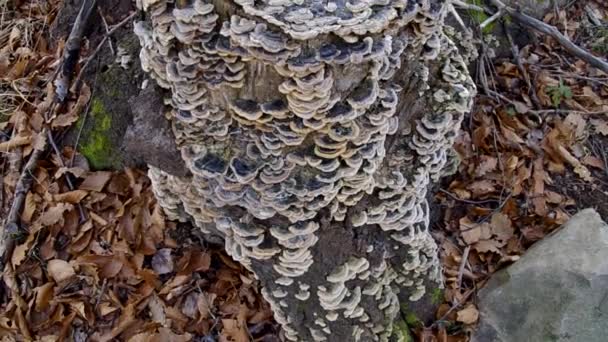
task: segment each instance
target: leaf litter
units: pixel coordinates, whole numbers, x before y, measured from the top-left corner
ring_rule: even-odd
[[[485,284],[493,273],[514,262],[532,245],[567,221],[570,216],[582,208],[593,206],[608,220],[608,179],[608,75],[571,56],[549,37],[539,36],[539,44],[525,46],[520,51],[523,66],[528,76],[522,74],[511,57],[494,60],[492,88],[503,97],[486,96],[481,84],[471,117],[463,123],[463,128],[455,146],[462,161],[457,174],[443,181],[443,187],[434,198],[443,214],[436,223],[434,234],[439,243],[446,284],[444,303],[440,305],[430,341],[468,341],[479,317],[474,293]],[[585,19],[585,4],[605,21],[608,16],[607,6],[597,3],[574,3],[564,9],[548,13],[543,20],[563,30],[577,43],[591,49],[593,44],[585,34],[591,23]],[[429,328],[416,332],[421,341],[430,334]]]
[[[196,341],[213,342],[278,341],[278,325],[273,321],[271,309],[260,294],[258,281],[242,267],[231,260],[220,248],[202,243],[191,226],[167,221],[155,198],[145,172],[132,169],[116,172],[90,170],[84,158],[70,147],[61,149],[63,162],[52,152],[40,161],[33,172],[34,183],[26,195],[20,219],[23,230],[14,236],[16,245],[0,278],[0,340],[5,341],[39,340],[50,341],[70,339],[77,341]],[[2,91],[0,121],[0,216],[4,218],[12,202],[21,168],[33,150],[44,145],[46,136],[40,134],[45,125],[60,133],[82,116],[92,95],[86,83],[75,93],[71,92],[65,106],[47,116],[55,92],[51,81],[58,64],[64,42],[52,49],[45,38],[46,31],[56,15],[59,1],[43,2],[24,2],[16,9],[1,3],[2,17],[0,24],[0,87]],[[75,183],[71,191],[66,178]]]
[[[120,172],[91,171],[85,163],[63,166],[54,155],[49,155],[34,172],[35,183],[26,197],[21,219],[28,233],[18,237],[0,288],[0,337],[4,340],[61,340],[69,336],[76,341],[266,341],[277,341],[278,329],[269,308],[260,295],[258,281],[220,250],[200,243],[190,227],[166,221],[152,193],[146,175],[137,169]],[[541,36],[538,44],[525,46],[520,53],[527,75],[523,75],[511,59],[496,60],[493,87],[504,99],[478,95],[476,106],[456,145],[463,162],[457,174],[447,181],[435,198],[445,212],[434,233],[439,242],[446,283],[443,302],[437,312],[437,329],[425,328],[415,331],[419,340],[465,341],[479,318],[474,294],[495,271],[517,260],[527,248],[566,221],[584,199],[574,198],[569,190],[607,192],[608,76],[570,56],[551,39]],[[14,194],[21,162],[47,138],[39,134],[45,124],[59,131],[77,122],[92,94],[85,84],[76,95],[72,93],[66,106],[47,120],[43,115],[52,103],[52,76],[64,43],[52,50],[43,33],[54,18],[59,1],[23,3],[17,11],[4,8],[0,32],[0,86],[2,93],[0,112],[0,169],[3,175],[0,192],[0,214],[5,214]],[[563,30],[578,43],[588,40],[582,5],[576,3],[565,10],[549,13],[544,20]],[[84,160],[68,146],[62,152],[66,160]],[[606,8],[593,4],[593,12],[606,19]],[[75,178],[77,188],[69,191],[65,177]],[[79,207],[85,211],[85,221],[80,218]],[[603,38],[588,45],[596,48]]]

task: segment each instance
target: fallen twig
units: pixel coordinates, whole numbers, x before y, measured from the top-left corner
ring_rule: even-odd
[[[466,302],[467,299],[475,292],[475,288],[471,289],[466,293],[465,294],[460,301],[456,301],[443,315],[430,326],[432,328],[436,327],[440,322],[445,321],[448,316],[456,309]]]
[[[99,15],[100,16],[105,28],[106,34],[109,34],[110,31],[109,26],[101,9],[97,7],[97,11]],[[111,40],[109,40],[108,43],[108,45],[112,53],[112,55],[116,55],[116,53],[115,51]]]
[[[504,15],[504,11],[500,10],[499,11],[495,13],[491,16],[482,22],[479,26],[481,30],[482,30],[489,25]]]
[[[0,272],[4,271],[5,266],[10,258],[15,245],[15,239],[22,230],[20,226],[20,216],[25,200],[27,194],[31,186],[34,171],[39,159],[47,149],[50,142],[57,154],[58,149],[54,143],[48,122],[48,118],[55,112],[66,99],[72,74],[76,66],[78,59],[82,37],[86,23],[92,11],[96,4],[96,0],[85,0],[82,5],[71,31],[63,53],[62,59],[61,70],[53,75],[58,79],[52,79],[56,87],[55,92],[56,95],[52,104],[47,111],[44,116],[47,123],[43,128],[41,134],[44,140],[43,144],[35,146],[24,168],[21,172],[19,179],[16,186],[14,199],[4,224],[0,230],[0,255],[3,259],[0,263]],[[60,154],[58,153],[60,160],[62,160]],[[67,177],[69,185],[70,180]]]
[[[456,195],[444,189],[439,189],[439,191],[447,195],[453,199],[464,203],[476,205],[482,204],[493,203],[500,203],[500,201],[498,200],[492,199],[477,201],[469,200],[460,198]]]
[[[457,285],[459,289],[461,288],[464,271],[468,258],[468,257],[471,247],[470,245],[467,245],[463,253],[461,262],[459,266],[459,268],[457,280]]]
[[[97,0],[84,0],[77,16],[67,41],[64,49],[61,68],[58,76],[54,83],[56,95],[59,99],[59,102],[63,102],[67,96],[73,73],[78,62],[79,58],[82,38],[85,28],[87,22],[96,5]]]
[[[61,152],[58,147],[54,140],[51,130],[47,130],[47,134],[48,142],[57,156],[61,167],[65,167],[66,166],[64,162],[62,157]],[[85,222],[87,218],[82,204],[78,203],[79,212],[80,218],[80,223]],[[72,191],[76,189],[71,179],[70,174],[66,173],[65,177],[69,190]]]
[[[500,11],[504,11],[510,15],[516,22],[552,37],[570,53],[604,72],[608,73],[608,63],[575,44],[560,32],[556,27],[547,24],[539,20],[520,12],[513,8],[506,5],[499,0],[490,0]]]
[[[518,68],[518,69],[525,81],[532,100],[537,109],[541,107],[535,88],[532,83],[529,74],[523,65],[521,58],[519,47],[515,44],[512,36],[510,30],[506,26],[503,20],[503,30],[508,40],[511,47],[511,51],[515,62]]]
[[[2,262],[0,262],[0,271],[2,271],[13,250],[15,242],[15,238],[20,233],[20,228],[18,224],[21,211],[25,201],[26,195],[30,188],[33,177],[33,173],[38,161],[43,153],[45,152],[45,149],[34,149],[27,163],[24,168],[16,185],[14,199],[6,219],[6,223],[3,227],[1,234],[0,247],[0,256],[2,256]],[[48,129],[44,127],[43,132],[47,131]]]
[[[107,40],[119,29],[131,21],[137,14],[137,12],[133,12],[128,16],[120,22],[114,26],[105,34],[103,38],[92,53],[88,56],[85,61],[82,68],[80,70],[78,75],[75,79],[73,84],[78,86],[83,75],[85,71],[88,67],[91,62],[95,57],[101,50]]]

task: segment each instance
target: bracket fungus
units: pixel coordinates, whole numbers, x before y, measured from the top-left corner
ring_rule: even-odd
[[[348,0],[343,2],[323,0],[238,0],[222,4],[208,0],[136,0],[146,18],[134,25],[141,43],[141,67],[166,91],[168,110],[177,144],[192,175],[181,179],[151,166],[149,172],[156,196],[170,219],[192,222],[206,234],[223,238],[228,253],[256,274],[263,287],[262,292],[289,341],[387,341],[392,333],[392,323],[400,308],[425,296],[427,286],[442,286],[436,245],[429,232],[429,207],[426,199],[428,186],[458,165],[452,147],[463,117],[470,108],[475,90],[464,62],[447,32],[444,17],[448,9],[447,0]]]

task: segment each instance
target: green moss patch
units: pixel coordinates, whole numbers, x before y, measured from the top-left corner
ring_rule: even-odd
[[[393,326],[392,341],[401,342],[412,342],[414,341],[410,333],[410,330],[408,324],[403,320],[397,320],[394,324]]]
[[[107,112],[101,100],[94,98],[92,101],[89,118],[92,122],[87,124],[91,130],[82,136],[86,137],[79,143],[80,151],[87,159],[92,168],[97,169],[105,169],[112,168],[116,163],[115,156],[117,155],[111,138],[112,120],[111,114]],[[80,118],[77,124],[79,129],[84,124],[84,120]]]

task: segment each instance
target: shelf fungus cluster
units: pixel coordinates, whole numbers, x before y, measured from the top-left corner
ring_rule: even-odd
[[[402,301],[418,301],[430,286],[440,286],[441,280],[435,245],[429,233],[429,208],[426,199],[428,185],[458,165],[451,147],[475,92],[462,59],[444,30],[445,0],[237,0],[230,2],[203,0],[136,0],[146,19],[135,24],[135,32],[140,39],[142,68],[167,92],[166,104],[178,147],[191,176],[180,179],[152,166],[149,172],[156,194],[169,219],[191,221],[205,233],[222,239],[229,254],[256,274],[262,285],[264,294],[289,341],[388,341]]]

